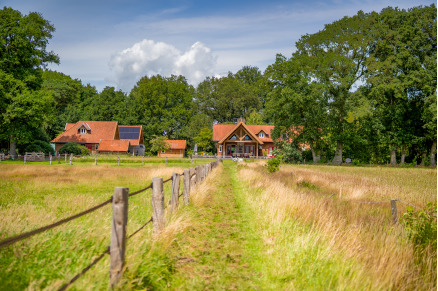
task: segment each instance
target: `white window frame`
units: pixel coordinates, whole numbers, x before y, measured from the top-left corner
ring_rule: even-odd
[[[79,134],[87,134],[87,132],[86,128],[82,127],[79,129]]]
[[[219,145],[219,153],[222,153],[223,147],[223,145]]]
[[[264,138],[265,137],[264,132],[260,132],[259,134],[259,138]]]

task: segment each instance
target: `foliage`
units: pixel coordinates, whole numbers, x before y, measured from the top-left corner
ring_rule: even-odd
[[[38,140],[36,140],[34,141],[26,147],[26,152],[43,152],[47,154],[49,153],[54,154],[54,150],[50,144],[46,142]]]
[[[144,77],[137,82],[136,86],[132,89],[127,102],[127,111],[130,113],[126,117],[124,123],[131,125],[139,124],[143,125],[143,130],[145,139],[145,143],[149,143],[152,138],[156,135],[158,136],[167,135],[169,139],[178,139],[182,134],[183,128],[189,123],[190,119],[195,113],[192,99],[194,92],[193,87],[187,83],[187,80],[182,76],[173,76],[166,78],[159,75],[151,77]]]
[[[266,168],[269,173],[273,173],[279,171],[279,168],[282,161],[282,157],[281,156],[277,156],[277,157],[272,158],[267,161]]]
[[[207,152],[213,152],[214,150],[214,145],[212,139],[213,134],[212,129],[205,127],[204,127],[194,139],[196,143],[198,148],[198,152],[204,151]]]
[[[276,142],[277,148],[273,152],[275,156],[280,156],[282,157],[282,161],[286,163],[293,163],[302,162],[303,159],[301,151],[299,151],[295,143],[285,142],[278,142],[277,144]]]
[[[408,238],[412,241],[416,249],[424,249],[429,244],[436,253],[437,241],[437,203],[428,203],[424,210],[415,210],[411,208],[408,208],[407,212],[403,214],[403,221],[407,230],[408,234]]]
[[[230,73],[225,77],[219,78],[208,78],[199,84],[196,93],[196,101],[199,107],[199,110],[214,120],[220,123],[228,122],[240,117],[245,117],[254,109],[259,111],[262,107],[262,103],[253,86],[241,80],[248,80],[248,78],[241,76],[236,76]],[[253,78],[249,78],[251,81]]]
[[[169,143],[167,143],[167,137],[165,136],[159,136],[155,135],[154,137],[150,142],[151,146],[150,150],[155,153],[165,151],[169,149],[170,147]]]
[[[88,148],[75,142],[66,143],[66,144],[60,148],[59,153],[62,154],[71,154],[71,153],[75,155],[89,155],[91,152]]]

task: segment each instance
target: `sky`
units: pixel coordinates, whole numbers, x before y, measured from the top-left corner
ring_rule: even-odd
[[[208,76],[225,76],[229,72],[235,73],[244,66],[256,66],[263,72],[267,67],[275,62],[276,53],[290,58],[295,49],[295,44],[303,35],[315,33],[324,28],[324,24],[328,24],[345,16],[353,16],[360,10],[366,12],[379,11],[389,6],[405,9],[421,5],[426,6],[436,2],[421,0],[305,0],[267,0],[223,1],[192,0],[14,0],[0,0],[0,7],[8,6],[25,14],[32,12],[38,12],[55,26],[56,30],[47,48],[60,56],[60,64],[51,64],[49,68],[81,80],[83,84],[91,84],[100,91],[108,85],[129,93],[141,77],[159,74],[167,77],[172,74],[185,76],[189,83],[196,86]]]

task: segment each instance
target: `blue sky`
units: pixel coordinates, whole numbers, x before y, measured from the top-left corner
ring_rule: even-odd
[[[263,71],[275,61],[276,54],[280,53],[288,57],[293,53],[296,40],[306,33],[311,34],[323,29],[324,25],[346,16],[351,16],[362,10],[366,12],[377,11],[389,6],[407,9],[418,5],[429,5],[435,2],[416,0],[401,0],[397,1],[381,0],[282,1],[278,0],[262,1],[198,1],[182,0],[178,1],[120,0],[0,0],[0,7],[7,6],[20,11],[24,14],[33,11],[39,12],[55,26],[56,30],[48,48],[60,56],[61,65],[51,65],[50,68],[81,80],[84,84],[89,83],[100,91],[106,86],[114,86],[128,93],[142,76],[158,74],[165,76],[172,74],[182,74],[195,86],[207,76],[224,76],[230,71],[234,73],[246,65],[257,66]]]

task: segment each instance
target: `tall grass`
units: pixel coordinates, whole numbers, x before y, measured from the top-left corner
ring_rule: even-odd
[[[240,178],[247,181],[258,195],[253,199],[254,208],[263,212],[267,223],[281,227],[295,220],[307,226],[308,232],[304,237],[313,237],[312,242],[320,242],[327,245],[330,251],[324,254],[327,257],[345,256],[350,262],[356,262],[362,266],[359,270],[353,266],[349,276],[334,278],[337,286],[349,286],[348,288],[370,289],[425,290],[436,289],[436,254],[430,250],[423,254],[420,261],[416,260],[413,245],[408,241],[402,225],[392,225],[389,204],[360,204],[354,202],[360,199],[371,199],[388,200],[392,198],[400,198],[421,205],[427,201],[436,201],[436,171],[432,170],[393,169],[343,168],[337,167],[333,168],[299,167],[282,166],[280,172],[268,175],[261,164],[248,164],[240,169]],[[395,180],[403,180],[402,187]],[[423,183],[425,191],[419,192]],[[431,195],[435,186],[435,195]],[[276,240],[273,234],[270,240]],[[269,241],[270,234],[265,238]]]
[[[90,167],[55,165],[22,165],[0,164],[0,239],[2,239],[49,224],[82,211],[100,203],[112,196],[115,186],[129,187],[132,192],[150,185],[153,176],[168,178],[175,172],[181,173],[183,168],[177,167],[135,168],[106,166]],[[110,204],[83,217],[13,245],[0,249],[0,264],[3,268],[0,272],[0,290],[44,289],[57,289],[79,272],[106,249],[109,243],[112,213]],[[148,220],[152,215],[150,198],[152,193],[149,191],[130,198],[127,234],[131,234]],[[80,290],[102,290],[108,288],[108,258],[105,258],[75,283],[73,288]],[[149,226],[128,241],[127,258],[141,260],[152,246]],[[165,203],[169,201],[171,183],[165,183]],[[138,253],[143,254],[140,258]]]

